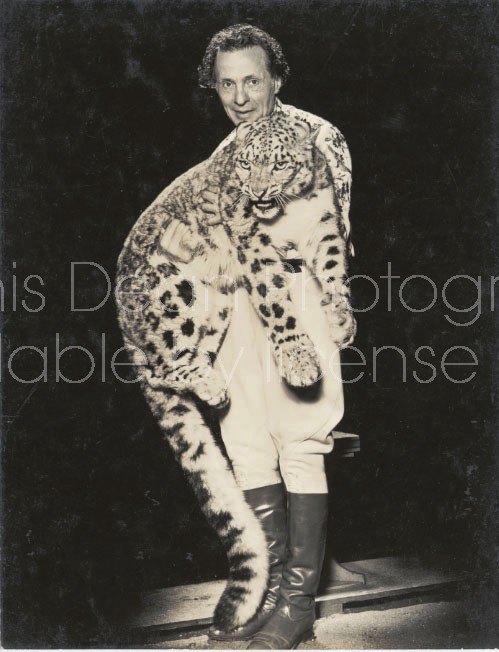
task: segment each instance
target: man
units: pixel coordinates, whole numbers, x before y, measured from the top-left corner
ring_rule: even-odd
[[[338,351],[330,340],[325,316],[320,304],[321,294],[319,284],[297,260],[293,261],[293,251],[286,237],[286,216],[270,227],[272,239],[289,268],[289,290],[303,326],[325,362],[324,377],[314,390],[300,393],[284,384],[268,351],[263,329],[243,288],[236,291],[233,317],[216,362],[229,377],[230,405],[220,416],[222,436],[237,480],[247,501],[259,517],[268,542],[270,565],[270,581],[267,595],[259,613],[249,624],[230,633],[212,629],[209,635],[214,640],[252,639],[249,648],[293,649],[312,632],[315,616],[314,601],[317,591],[324,554],[327,517],[327,485],[323,458],[333,447],[332,430],[343,416],[343,398]],[[343,216],[344,234],[348,238],[351,167],[348,149],[340,131],[319,117],[280,103],[276,97],[290,72],[279,44],[264,31],[249,25],[234,25],[217,33],[211,40],[198,71],[201,86],[215,88],[227,115],[236,126],[243,122],[253,122],[276,111],[303,118],[317,134],[316,145],[325,156],[332,173],[335,194]],[[213,187],[205,190],[203,207],[210,225],[222,219],[217,213],[216,182]],[[169,252],[180,260],[190,260],[188,247],[183,248],[177,232],[178,249]],[[234,131],[221,144],[217,151],[227,146],[234,138]]]

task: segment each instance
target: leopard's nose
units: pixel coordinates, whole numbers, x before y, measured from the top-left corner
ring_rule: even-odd
[[[257,191],[253,191],[253,193],[256,199],[263,199],[264,195],[265,196],[267,189],[262,189],[264,190]]]

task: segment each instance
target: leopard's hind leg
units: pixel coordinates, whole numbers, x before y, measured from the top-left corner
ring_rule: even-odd
[[[203,284],[195,283],[164,262],[159,256],[159,263],[143,265],[133,278],[133,286],[127,289],[134,302],[127,306],[120,306],[119,317],[122,330],[135,362],[141,369],[140,373],[154,389],[172,389],[179,392],[193,392],[208,404],[220,407],[228,402],[226,381],[213,365],[219,346],[230,320],[232,297],[210,289],[212,301],[206,303]]]
[[[268,557],[266,539],[258,520],[244,499],[225,458],[217,445],[209,428],[204,421],[192,397],[153,389],[143,381],[142,388],[147,400],[164,434],[197,497],[200,506],[210,525],[215,529],[226,552],[229,564],[228,582],[215,610],[214,621],[216,627],[227,631],[246,623],[256,614],[266,591],[268,579]]]

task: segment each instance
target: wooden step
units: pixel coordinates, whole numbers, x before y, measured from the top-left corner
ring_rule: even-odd
[[[334,439],[334,444],[333,453],[334,457],[344,458],[353,457],[360,451],[360,439],[359,435],[338,431],[333,431]]]
[[[386,557],[346,563],[349,571],[364,576],[366,584],[356,583],[344,584],[340,582],[328,585],[317,598],[318,616],[323,617],[363,603],[372,603],[376,609],[376,602],[385,602],[389,599],[407,599],[423,595],[429,595],[439,592],[446,592],[457,588],[464,582],[469,581],[466,573],[448,570],[441,570],[424,566],[417,558]]]
[[[346,563],[347,576],[335,583],[328,586],[317,598],[318,616],[325,616],[356,604],[391,598],[405,598],[457,587],[465,578],[463,574],[424,568],[416,559],[405,559],[397,557],[380,558]],[[212,621],[213,611],[225,585],[225,581],[214,581],[149,591],[143,595],[142,608],[129,623],[130,628],[137,630],[177,630],[209,625]],[[348,577],[349,570],[354,578]]]

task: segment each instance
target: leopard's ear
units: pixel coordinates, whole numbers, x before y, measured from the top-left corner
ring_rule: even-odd
[[[297,144],[301,146],[308,147],[314,147],[319,131],[320,127],[312,128],[309,123],[300,120],[295,123],[294,127],[297,134]]]
[[[306,122],[301,120],[297,120],[293,126],[294,129],[297,136],[297,144],[305,144],[310,136],[311,130],[310,125]]]
[[[316,128],[311,131],[310,138],[310,142],[312,146],[315,146],[320,130],[320,128],[318,125]]]
[[[235,140],[238,145],[242,144],[242,143],[248,134],[252,127],[251,123],[243,122],[238,125],[236,129]]]

